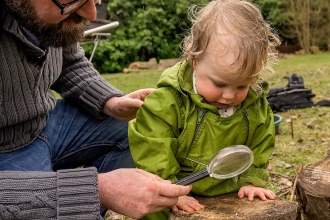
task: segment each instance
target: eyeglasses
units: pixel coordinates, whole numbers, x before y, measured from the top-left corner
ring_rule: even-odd
[[[66,15],[74,12],[84,5],[88,0],[74,0],[68,3],[64,4],[61,3],[57,0],[52,0],[54,4],[60,8],[61,9],[61,13],[62,15]]]

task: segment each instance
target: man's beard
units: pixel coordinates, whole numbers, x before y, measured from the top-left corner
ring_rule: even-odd
[[[31,4],[30,5],[30,0],[4,0],[5,4],[10,12],[14,15],[19,24],[23,26],[31,32],[39,41],[42,47],[68,47],[73,44],[83,39],[83,34],[87,27],[89,23],[89,21],[75,13],[70,14],[67,18],[56,24],[51,24],[37,18],[37,14],[35,10]],[[79,25],[73,28],[66,28],[65,25],[67,23],[74,23]]]

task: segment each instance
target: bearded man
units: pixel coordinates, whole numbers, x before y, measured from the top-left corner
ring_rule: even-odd
[[[1,7],[0,52],[0,205],[0,219],[100,219],[100,207],[112,210],[134,218],[139,218],[146,214],[158,211],[166,207],[176,204],[178,197],[188,193],[191,187],[173,185],[152,174],[134,168],[127,141],[127,121],[134,118],[145,97],[154,89],[142,89],[126,95],[105,81],[86,58],[83,50],[78,43],[82,38],[87,25],[96,18],[95,0],[0,0]],[[62,96],[62,100],[57,100],[51,90],[56,91]],[[86,168],[80,169],[72,169],[82,165]]]

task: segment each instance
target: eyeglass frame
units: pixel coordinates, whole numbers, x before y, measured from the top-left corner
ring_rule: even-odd
[[[84,5],[88,0],[74,0],[65,4],[63,4],[57,0],[52,0],[55,5],[61,10],[61,14],[64,15],[66,15],[74,12]],[[73,10],[68,12],[69,13],[63,13],[65,12],[64,9],[77,2],[79,2],[80,1],[86,1],[77,8]]]

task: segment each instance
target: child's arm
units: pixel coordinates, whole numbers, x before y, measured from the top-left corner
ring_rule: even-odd
[[[143,104],[137,113],[136,119],[129,122],[128,133],[129,145],[133,160],[138,168],[139,168],[157,175],[164,179],[171,180],[172,182],[177,181],[175,174],[180,171],[180,165],[177,160],[176,155],[178,144],[178,139],[184,121],[181,117],[181,110],[176,98],[168,88],[159,88],[146,97]]]
[[[269,106],[266,98],[263,97],[259,99],[258,111],[254,113],[255,112],[250,112],[253,122],[256,126],[255,130],[253,130],[252,135],[249,140],[246,144],[252,150],[254,155],[254,159],[253,163],[249,169],[243,173],[239,175],[237,185],[239,190],[242,186],[251,185],[261,187],[265,187],[269,178],[269,173],[267,169],[269,162],[269,158],[273,151],[275,143],[275,130],[274,119],[272,111]],[[257,114],[258,116],[254,115],[252,114]]]
[[[276,195],[270,190],[265,189],[261,187],[257,187],[252,185],[249,185],[241,187],[238,193],[238,197],[241,199],[245,197],[245,196],[247,197],[249,201],[253,201],[254,197],[257,196],[262,200],[267,200],[267,198],[273,200],[276,198]]]
[[[174,211],[183,210],[188,212],[192,212],[197,211],[205,207],[199,203],[199,201],[192,197],[188,196],[180,196],[177,204],[171,207],[170,208]]]

